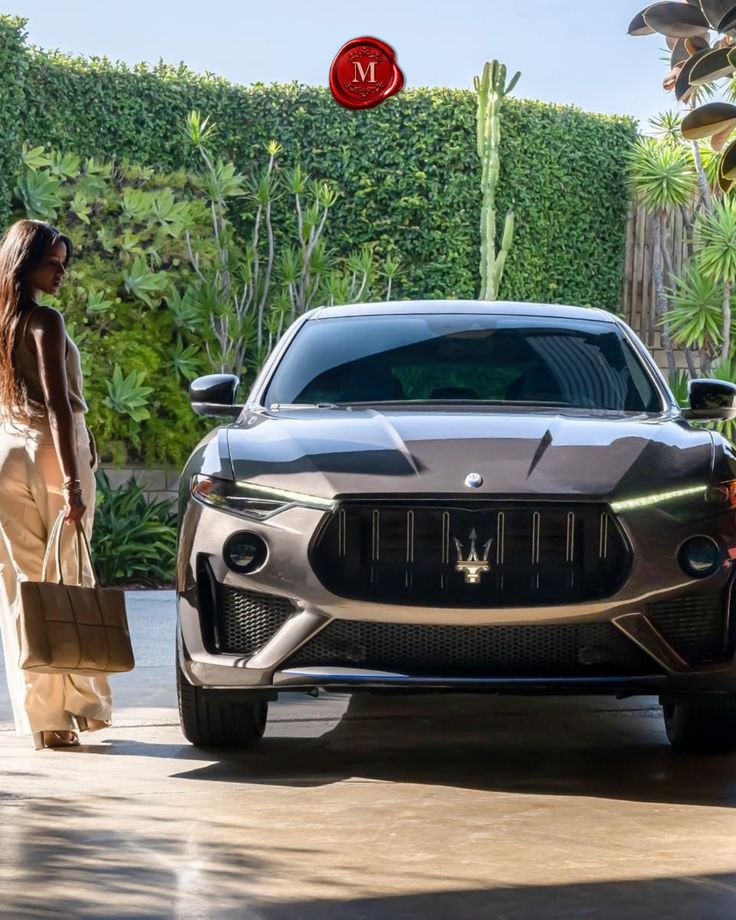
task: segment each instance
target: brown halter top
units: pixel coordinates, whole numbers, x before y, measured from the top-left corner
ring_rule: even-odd
[[[40,411],[47,412],[46,404],[40,378],[37,357],[27,344],[26,339],[27,324],[34,307],[27,308],[17,327],[13,351],[13,363],[16,373],[26,385],[29,399]],[[83,383],[80,356],[78,348],[67,333],[66,366],[69,398],[73,413],[87,413],[88,407],[83,395]]]

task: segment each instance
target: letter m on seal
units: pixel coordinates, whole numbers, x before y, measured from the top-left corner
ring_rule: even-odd
[[[360,61],[353,61],[354,71],[354,78],[352,82],[363,82],[376,83],[375,71],[376,61],[371,61],[365,68]]]

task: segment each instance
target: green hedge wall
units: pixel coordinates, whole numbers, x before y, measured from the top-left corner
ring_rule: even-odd
[[[0,17],[0,72],[2,76],[0,83],[0,221],[4,227],[10,219],[13,192],[25,129],[26,77],[30,58],[25,49],[25,20],[17,17]]]
[[[168,170],[191,165],[191,154],[179,138],[184,115],[195,107],[218,122],[217,149],[244,170],[262,158],[262,145],[272,137],[284,144],[286,160],[299,157],[314,178],[333,179],[343,193],[330,218],[329,242],[343,256],[362,242],[377,241],[382,257],[390,251],[401,256],[405,266],[395,288],[397,297],[475,297],[478,289],[479,166],[475,146],[475,95],[469,90],[409,89],[378,108],[357,114],[340,108],[325,89],[294,84],[238,86],[211,75],[197,75],[183,66],[129,67],[102,58],[80,59],[27,47],[23,20],[4,16],[0,20],[0,103],[5,130],[0,133],[0,211],[7,215],[12,184],[2,166],[16,160],[20,140],[102,158],[118,157]],[[637,135],[633,120],[585,114],[575,109],[510,99],[504,110],[502,172],[499,213],[512,204],[517,214],[517,239],[508,264],[503,294],[506,298],[601,305],[615,310],[619,307],[628,201],[624,156]]]

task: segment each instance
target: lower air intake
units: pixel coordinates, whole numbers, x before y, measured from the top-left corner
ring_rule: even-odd
[[[727,604],[722,594],[693,595],[652,603],[647,606],[647,616],[660,634],[685,661],[691,664],[700,664],[725,658],[728,652],[727,621]]]
[[[660,672],[655,663],[609,623],[517,626],[456,626],[342,621],[331,622],[287,662],[284,667],[315,666],[356,667],[405,673],[414,676],[506,676],[550,677],[650,675]]]
[[[215,634],[216,646],[220,652],[235,654],[250,657],[266,645],[296,609],[293,603],[285,598],[219,586],[217,593],[218,599],[215,617]]]

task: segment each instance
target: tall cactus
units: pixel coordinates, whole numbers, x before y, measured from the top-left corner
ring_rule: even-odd
[[[481,240],[480,271],[481,275],[480,300],[497,301],[507,257],[513,241],[515,226],[515,217],[512,209],[506,214],[500,248],[498,249],[496,241],[496,193],[500,170],[500,112],[503,99],[511,93],[521,76],[518,71],[507,85],[507,67],[496,60],[485,63],[481,77],[474,77],[474,85],[477,95],[477,143],[482,172],[481,177],[482,200],[480,234]]]

